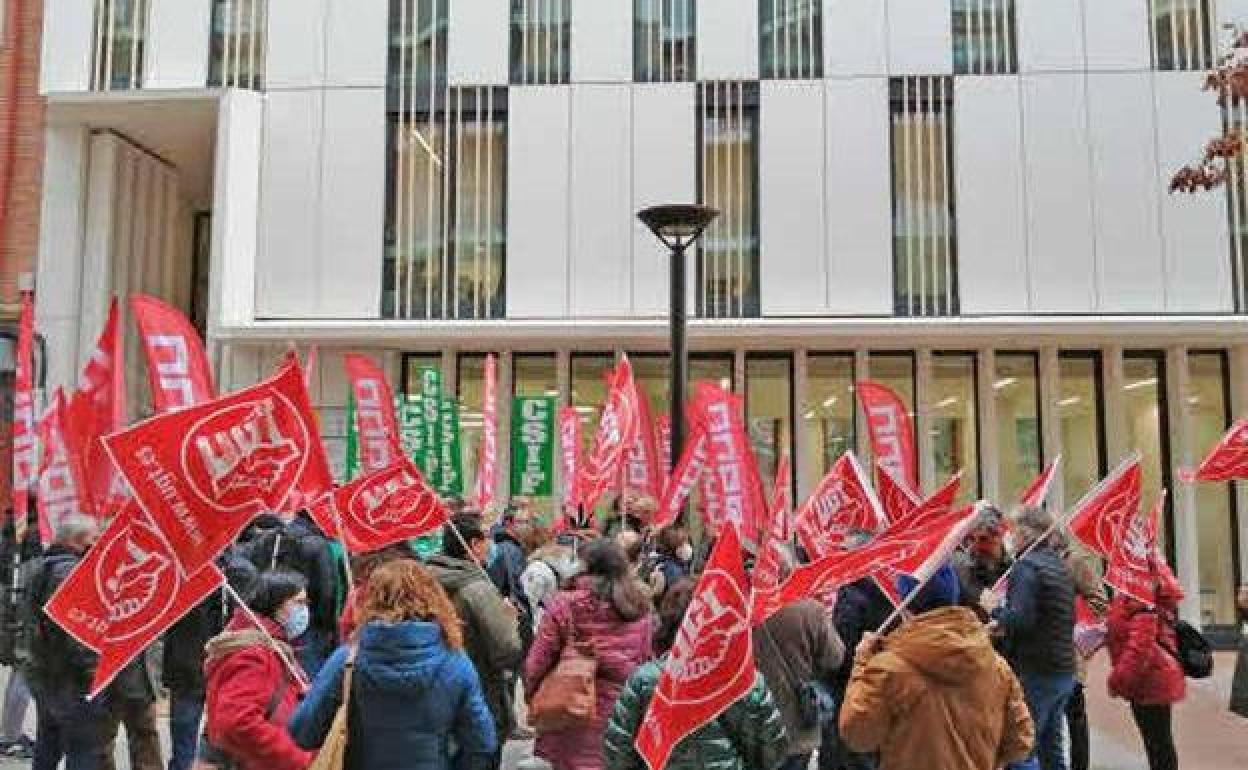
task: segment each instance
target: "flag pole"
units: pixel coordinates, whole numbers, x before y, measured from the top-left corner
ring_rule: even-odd
[[[246,603],[229,581],[225,581],[223,585],[227,593],[253,625],[272,643],[272,647],[296,682],[305,689],[309,686],[304,673],[295,661],[291,660],[287,654],[288,647],[278,642],[259,618]]]
[[[881,634],[899,619],[907,612],[909,607],[920,592],[925,588],[937,571],[941,569],[952,554],[952,549],[950,549],[940,564],[935,565],[927,574],[923,575],[917,585],[905,596],[903,600],[877,629],[876,633]],[[957,540],[958,542],[965,536],[967,526],[976,519],[985,504],[982,500],[975,504],[972,512],[959,523],[955,524],[949,534],[962,530]],[[948,543],[948,534],[943,545],[947,547]]]
[[[447,523],[469,558],[476,566],[487,581],[501,597],[501,593],[495,585],[492,578],[484,566],[470,547],[459,529],[454,522],[453,517],[447,518]]]

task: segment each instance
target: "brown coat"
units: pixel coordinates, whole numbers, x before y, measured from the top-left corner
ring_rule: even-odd
[[[880,770],[990,770],[1027,757],[1033,745],[1034,730],[1021,687],[1007,663],[993,651],[989,638],[970,608],[948,607],[921,614],[888,636],[876,654],[856,661],[840,716],[841,737],[853,751],[880,753]]]
[[[764,676],[782,715],[789,740],[787,755],[812,753],[821,744],[821,731],[818,726],[804,729],[801,723],[799,693],[804,683],[814,681],[831,682],[840,666],[845,652],[832,620],[832,615],[821,602],[809,599],[798,602],[779,611],[754,631],[754,647],[757,666]]]

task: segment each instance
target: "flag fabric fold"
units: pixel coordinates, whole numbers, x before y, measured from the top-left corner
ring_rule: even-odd
[[[38,481],[38,460],[34,392],[33,360],[34,344],[34,302],[32,292],[21,291],[18,340],[16,350],[12,447],[13,470],[12,501],[16,528],[20,536],[26,525],[28,515],[30,491]]]
[[[1210,451],[1194,472],[1190,471],[1182,474],[1183,480],[1189,482],[1196,481],[1219,482],[1248,479],[1248,420],[1242,420],[1235,423]]]
[[[1066,525],[1070,533],[1086,545],[1107,559],[1111,558],[1115,547],[1125,527],[1138,512],[1141,495],[1141,476],[1140,455],[1136,453],[1121,464],[1071,508],[1067,514]]]
[[[627,450],[634,445],[639,424],[638,408],[631,365],[625,355],[611,376],[611,384],[589,454],[585,458],[581,471],[580,492],[585,509],[592,510],[601,498],[618,483]]]
[[[126,420],[125,389],[118,302],[114,299],[95,349],[81,373],[78,387],[70,399],[67,412],[67,422],[82,453],[84,483],[84,495],[91,510],[100,516],[115,516],[128,499],[129,493],[124,480],[109,459],[100,440],[104,436],[124,428]]]
[[[51,543],[58,524],[66,516],[79,513],[95,515],[87,493],[81,446],[77,442],[77,436],[69,427],[67,401],[62,390],[58,388],[39,424],[39,435],[43,450],[37,485],[38,518],[41,541],[46,545]]]
[[[847,451],[838,458],[820,483],[799,509],[795,517],[795,529],[809,559],[817,560],[842,547],[846,536],[856,530],[879,532],[888,527],[889,521],[863,469],[853,452]]]
[[[1020,501],[1022,505],[1031,506],[1042,506],[1046,502],[1054,480],[1060,467],[1062,458],[1059,454],[1029,485],[1022,494]]]
[[[886,468],[911,492],[917,493],[919,486],[918,470],[913,423],[905,404],[896,392],[884,385],[869,381],[859,381],[855,388],[865,416],[873,454],[877,464]]]
[[[208,401],[216,396],[210,366],[198,333],[183,313],[158,299],[146,295],[131,294],[129,303],[145,353],[153,406],[158,413],[185,408]]]
[[[391,389],[383,371],[372,359],[360,354],[347,354],[343,356],[345,370],[351,383],[354,400],[359,458],[361,470],[368,473],[388,468],[403,457],[401,436],[394,408],[394,400]]]
[[[1126,523],[1114,546],[1105,575],[1104,582],[1119,592],[1151,606],[1156,606],[1156,596],[1154,576],[1155,564],[1160,557],[1157,553],[1158,525],[1166,496],[1164,489],[1153,506],[1147,513],[1141,513],[1130,518]]]
[[[493,505],[495,497],[498,468],[498,435],[496,359],[491,353],[486,357],[483,380],[482,432],[474,495],[478,508],[483,511]]]
[[[374,551],[395,543],[422,536],[446,523],[450,515],[438,495],[409,460],[403,459],[391,467],[365,475],[346,485],[337,488],[318,503],[318,520],[332,518],[337,521],[336,528],[350,552],[359,553]],[[330,506],[332,510],[325,513],[324,506]]]
[[[907,486],[892,470],[881,464],[877,464],[877,490],[882,507],[891,522],[903,520],[913,513],[922,501],[921,497]]]

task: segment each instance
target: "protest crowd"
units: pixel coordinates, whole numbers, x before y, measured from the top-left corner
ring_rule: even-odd
[[[11,668],[0,717],[0,755],[32,760],[35,770],[112,768],[121,731],[135,770],[448,770],[500,768],[506,741],[532,738],[536,760],[555,770],[905,770],[1086,769],[1093,766],[1084,690],[1103,687],[1130,710],[1150,770],[1180,767],[1171,725],[1189,679],[1210,676],[1212,650],[1199,632],[1178,617],[1183,590],[1158,549],[1158,506],[1142,511],[1140,462],[1129,457],[1067,511],[1047,499],[1056,461],[1015,501],[961,503],[958,475],[925,496],[918,482],[909,416],[886,387],[863,381],[855,389],[902,437],[873,434],[873,468],[846,452],[807,499],[794,506],[787,458],[779,458],[772,488],[765,490],[736,395],[699,382],[687,407],[689,432],[682,447],[667,447],[624,358],[613,372],[595,431],[583,448],[576,429],[558,449],[565,490],[552,517],[526,496],[498,499],[492,358],[487,366],[487,414],[475,488],[460,496],[438,491],[439,468],[413,458],[401,441],[386,377],[364,357],[346,357],[355,404],[356,470],[343,484],[332,480],[295,350],[270,379],[232,394],[216,394],[198,337],[173,311],[136,296],[131,306],[145,344],[156,416],[131,426],[122,417],[116,307],[77,392],[56,395],[37,427],[42,458],[35,456],[33,404],[19,364],[16,434],[18,491],[0,540],[4,596],[0,660]],[[1216,483],[1248,477],[1233,428],[1187,483]],[[173,384],[156,372],[160,354],[148,341],[173,335],[193,354],[187,382]],[[1242,643],[1229,707],[1248,720],[1248,642]],[[1086,662],[1099,653],[1110,660],[1108,681],[1089,680]],[[169,756],[162,756],[156,705],[167,698]],[[22,734],[33,702],[36,735]],[[1248,624],[1248,586],[1237,597]]]

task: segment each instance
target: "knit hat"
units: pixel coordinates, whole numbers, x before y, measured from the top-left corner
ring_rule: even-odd
[[[960,596],[960,586],[958,576],[950,564],[946,564],[936,571],[909,605],[909,609],[917,614],[957,604]],[[903,599],[915,589],[919,581],[908,575],[900,575],[896,582],[897,590]]]

